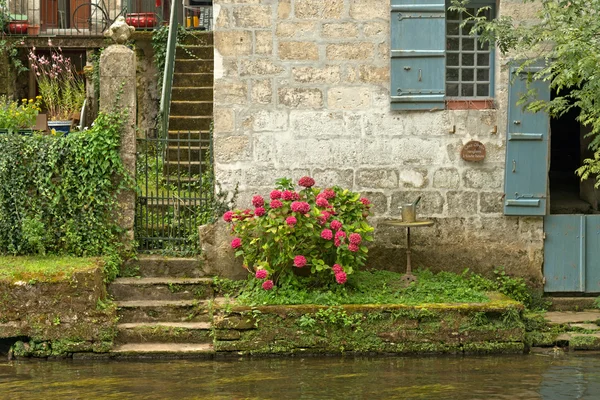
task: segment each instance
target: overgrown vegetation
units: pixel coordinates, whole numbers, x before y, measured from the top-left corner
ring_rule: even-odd
[[[525,3],[533,3],[538,6],[537,19],[530,18],[526,22],[513,20],[511,12],[489,21],[484,15],[490,7],[479,8],[480,12],[474,15],[468,4],[470,0],[453,0],[450,10],[464,13],[464,25],[472,26],[471,33],[478,33],[482,41],[496,44],[503,54],[510,54],[514,60],[528,60],[521,66],[526,66],[534,64],[544,66],[532,78],[548,82],[550,86],[557,94],[554,98],[547,102],[535,98],[535,91],[531,90],[522,101],[530,111],[544,110],[552,116],[560,116],[575,108],[580,110],[578,120],[582,125],[590,128],[591,143],[589,147],[593,152],[593,157],[585,159],[583,165],[576,172],[583,179],[595,177],[596,187],[600,187],[600,104],[597,100],[600,96],[600,81],[599,76],[600,42],[597,35],[600,30],[600,19],[598,15],[600,0],[525,0]]]
[[[106,280],[116,277],[120,261],[121,241],[120,229],[116,222],[117,194],[131,185],[119,155],[120,135],[125,119],[125,111],[115,110],[111,113],[101,113],[90,130],[72,133],[65,137],[45,136],[41,135],[25,136],[11,134],[0,136],[0,240],[0,253],[9,255],[46,254],[84,256],[106,256],[105,270]]]
[[[70,278],[75,272],[86,271],[98,267],[103,261],[93,258],[86,258],[66,256],[0,256],[0,280],[18,281],[22,281],[30,283],[36,281],[58,281]]]
[[[346,284],[342,286],[334,283],[324,284],[313,277],[288,276],[285,283],[268,291],[262,290],[261,281],[251,278],[246,281],[231,281],[218,278],[215,283],[217,291],[236,298],[234,303],[244,305],[279,305],[302,304],[331,305],[352,304],[401,304],[412,305],[430,303],[455,303],[490,302],[489,292],[500,292],[514,300],[523,302],[526,307],[537,306],[523,279],[508,276],[502,269],[497,269],[495,279],[489,279],[466,270],[461,275],[448,272],[440,272],[436,274],[428,270],[422,270],[415,272],[418,278],[417,282],[406,286],[402,280],[402,274],[388,271],[360,271],[348,276]]]

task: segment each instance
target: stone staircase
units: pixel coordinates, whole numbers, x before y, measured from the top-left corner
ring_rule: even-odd
[[[199,174],[208,150],[209,131],[213,116],[213,79],[214,65],[213,32],[193,32],[188,35],[183,43],[179,45],[176,51],[175,70],[172,92],[172,97],[169,120],[169,138],[178,140],[169,144],[164,167],[166,173],[172,175]],[[207,141],[202,146],[196,141],[190,141],[190,139],[203,139]]]
[[[168,258],[160,256],[140,256],[135,267],[139,268],[139,277],[129,278],[119,278],[109,285],[109,291],[118,307],[119,322],[117,326],[118,331],[111,355],[122,357],[209,357],[213,354],[211,328],[210,303],[214,296],[211,278],[202,277],[198,260],[191,258]]]

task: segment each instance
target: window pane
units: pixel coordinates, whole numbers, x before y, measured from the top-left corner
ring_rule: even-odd
[[[458,35],[459,33],[459,23],[447,23],[447,34],[450,35]]]
[[[474,89],[474,85],[472,84],[462,84],[461,87],[461,96],[468,96],[472,97],[473,95]]]
[[[478,84],[477,87],[477,96],[489,96],[489,85],[487,84]]]
[[[474,55],[472,54],[462,54],[462,65],[465,66],[473,66],[474,64]],[[479,61],[479,56],[481,55],[478,55],[478,59]]]
[[[456,11],[448,11],[447,14],[447,18],[448,22],[450,20],[458,21],[460,17],[459,18],[459,13]]]
[[[461,34],[465,36],[470,36],[471,29],[473,28],[474,24],[475,23],[469,22],[462,28],[461,29]]]
[[[472,69],[463,69],[462,72],[462,77],[461,81],[473,81],[474,79],[474,70]]]
[[[448,38],[447,41],[447,50],[454,50],[458,51],[459,49],[459,43],[460,39],[458,38]]]
[[[487,54],[478,54],[477,57],[477,65],[480,66],[489,66],[489,64],[490,54],[486,53]],[[463,65],[464,63],[464,58],[463,60]],[[473,64],[468,64],[471,65]]]
[[[446,87],[446,96],[453,97],[451,96],[455,97],[458,96],[458,86],[460,85],[452,83],[454,84],[447,84]]]
[[[487,51],[489,48],[489,43],[487,42],[483,42],[477,41],[477,48],[478,50],[482,50]]]
[[[449,81],[455,81],[455,82],[459,81],[459,69],[449,68],[446,70],[446,80]]]
[[[455,53],[449,53],[448,52],[446,61],[447,65],[452,66],[458,66],[459,64],[459,54]]]
[[[470,37],[466,38],[463,37],[461,40],[462,40],[462,50],[474,50],[475,44],[475,39]]]
[[[477,80],[480,81],[488,81],[489,79],[489,70],[487,69],[478,69],[477,72]]]

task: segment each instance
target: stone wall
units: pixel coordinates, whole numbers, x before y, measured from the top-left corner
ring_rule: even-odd
[[[215,97],[214,122],[215,168],[218,180],[228,189],[239,183],[242,194],[239,205],[245,207],[251,194],[268,192],[277,177],[287,176],[296,179],[304,175],[314,176],[318,186],[342,185],[364,193],[375,203],[373,222],[399,217],[399,205],[420,196],[419,215],[435,219],[435,227],[415,229],[413,265],[438,269],[461,270],[468,267],[479,272],[490,272],[499,265],[540,285],[543,253],[542,218],[504,217],[502,212],[508,70],[504,59],[496,58],[496,108],[488,110],[457,110],[406,112],[390,112],[389,0],[215,0]],[[369,263],[373,267],[403,270],[405,263],[404,231],[378,225]],[[460,148],[470,140],[479,140],[485,144],[488,153],[483,163],[466,162],[460,158]],[[507,1],[500,4],[499,11],[524,20],[534,11],[527,5]]]

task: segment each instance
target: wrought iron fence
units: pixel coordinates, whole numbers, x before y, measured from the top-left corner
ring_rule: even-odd
[[[123,16],[129,25],[133,26],[137,29],[154,29],[160,27],[163,23],[163,17],[169,13],[170,0],[8,0],[6,8],[0,10],[9,22],[5,29],[7,33],[12,35],[47,36],[102,36],[104,32],[118,16]]]
[[[212,175],[212,151],[210,134],[197,132],[170,132],[167,138],[156,137],[147,135],[138,139],[137,164],[137,175],[138,193],[136,205],[135,232],[140,251],[168,251],[179,254],[187,254],[194,253],[198,247],[197,226],[208,222],[212,217],[213,180]]]

